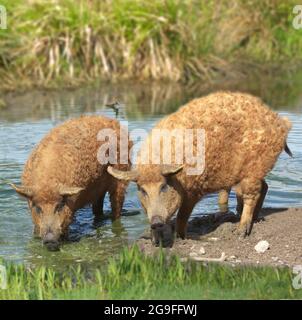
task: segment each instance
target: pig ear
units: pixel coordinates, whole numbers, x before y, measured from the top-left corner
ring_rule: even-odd
[[[60,195],[63,196],[70,196],[75,195],[84,190],[84,188],[78,187],[72,187],[60,186],[59,191]]]
[[[137,171],[133,170],[129,171],[122,171],[112,167],[113,166],[109,166],[107,169],[108,173],[112,175],[114,177],[119,180],[133,181],[137,181],[138,175]]]
[[[31,187],[25,186],[18,186],[12,183],[8,183],[17,193],[24,197],[28,198],[32,198],[33,196],[33,191]]]
[[[161,172],[163,176],[170,176],[176,174],[182,170],[184,166],[182,165],[179,166],[175,165],[163,165],[161,168]]]

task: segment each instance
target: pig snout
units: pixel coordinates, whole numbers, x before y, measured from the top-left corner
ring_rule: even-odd
[[[173,228],[171,224],[165,223],[162,221],[160,217],[153,217],[151,221],[151,225],[152,241],[155,246],[158,246],[162,245],[162,247],[171,247],[173,246],[174,236],[174,232]]]
[[[48,232],[44,237],[42,241],[44,246],[46,246],[48,250],[53,251],[58,251],[59,249],[59,241],[57,237],[52,232]]]
[[[155,230],[154,229],[163,227],[164,223],[161,217],[157,216],[156,216],[152,218],[151,221],[151,229]]]

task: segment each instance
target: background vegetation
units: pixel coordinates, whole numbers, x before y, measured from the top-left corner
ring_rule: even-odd
[[[237,69],[252,70],[259,65],[277,63],[279,69],[284,65],[295,64],[300,61],[302,49],[302,30],[295,30],[292,26],[294,0],[283,1],[279,0],[223,0],[217,1],[183,0],[80,0],[76,1],[70,0],[2,0],[8,11],[8,30],[0,30],[0,89],[15,89],[20,87],[73,85],[91,80],[108,78],[120,80],[126,78],[153,79],[165,79],[188,82],[193,79],[203,79],[208,80],[233,72]]]

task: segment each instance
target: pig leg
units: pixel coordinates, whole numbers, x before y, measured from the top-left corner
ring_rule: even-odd
[[[243,198],[242,191],[240,185],[236,185],[234,189],[236,194],[237,202],[236,210],[239,215],[241,215],[243,210]]]
[[[122,182],[118,181],[115,181],[111,187],[109,191],[110,197],[111,206],[112,210],[113,220],[120,218],[125,196],[125,192],[127,185]]]
[[[231,189],[224,189],[226,190],[222,190],[219,192],[218,203],[220,210],[221,213],[226,213],[228,210],[228,204],[229,194]]]
[[[183,239],[185,239],[186,235],[187,227],[188,220],[190,216],[195,205],[195,201],[193,204],[192,200],[184,200],[178,212],[176,220],[176,232],[177,236]]]
[[[262,184],[262,180],[250,179],[244,179],[240,184],[243,196],[243,209],[239,225],[238,231],[241,236],[245,236],[250,234],[253,224],[253,220],[254,214],[258,201],[261,196]]]
[[[262,208],[264,200],[266,196],[268,190],[268,186],[265,180],[262,180],[261,194],[258,200],[256,207],[254,211],[253,219],[255,222],[258,218],[259,213]]]
[[[103,215],[103,205],[106,192],[100,195],[100,196],[97,200],[92,206],[93,213],[96,219],[101,218]]]

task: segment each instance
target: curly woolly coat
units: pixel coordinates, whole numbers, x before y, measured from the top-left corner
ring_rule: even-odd
[[[141,150],[139,162],[145,149],[152,153],[151,137],[156,129],[205,129],[205,169],[200,175],[188,175],[186,169],[192,166],[185,163],[183,168],[173,169],[170,173],[165,171],[161,165],[139,163],[136,168],[128,178],[136,181],[139,187],[139,196],[152,225],[155,221],[167,223],[173,214],[178,211],[176,223],[177,232],[181,237],[185,236],[187,221],[196,203],[206,194],[235,187],[238,201],[238,211],[242,213],[239,231],[245,235],[251,231],[253,217],[255,218],[261,208],[267,189],[264,179],[267,174],[273,167],[279,155],[286,145],[286,139],[291,126],[290,122],[269,109],[260,99],[248,94],[236,92],[216,92],[204,97],[191,101],[172,114],[159,121],[153,129]],[[172,146],[172,163],[176,161],[174,156],[183,151],[173,141]],[[116,177],[127,179],[127,175],[119,175],[115,170]],[[196,152],[197,141],[195,136],[194,141],[194,148]],[[221,202],[227,201],[222,195]],[[157,141],[156,146],[163,142]],[[168,188],[164,186],[168,183]]]
[[[258,98],[248,94],[227,92],[217,92],[202,98],[192,100],[177,111],[161,120],[157,123],[154,129],[196,129],[201,128],[205,130],[205,171],[201,175],[193,177],[185,174],[185,169],[177,175],[178,179],[192,197],[199,197],[207,193],[216,191],[233,186],[247,179],[254,180],[262,180],[275,164],[279,155],[285,147],[287,135],[291,127],[290,123],[286,118],[282,118],[270,109]],[[151,181],[157,177],[152,173],[158,167],[140,165],[138,169],[140,173],[138,181]],[[178,150],[172,147],[172,163]],[[195,147],[197,141],[194,139]],[[189,165],[185,164],[184,169]]]
[[[43,238],[49,233],[54,233],[57,238],[66,233],[68,227],[72,220],[74,212],[88,204],[92,204],[94,214],[97,216],[101,214],[103,209],[103,201],[105,194],[109,191],[114,219],[120,216],[127,182],[118,181],[108,174],[106,169],[107,165],[98,163],[97,155],[98,151],[103,142],[97,140],[97,135],[101,129],[113,129],[117,135],[117,153],[119,158],[120,125],[118,121],[100,116],[82,116],[78,118],[69,120],[50,131],[42,140],[32,152],[24,168],[21,187],[15,187],[16,191],[27,198],[31,210],[36,232]],[[131,166],[127,164],[113,164],[115,168],[126,170]]]

